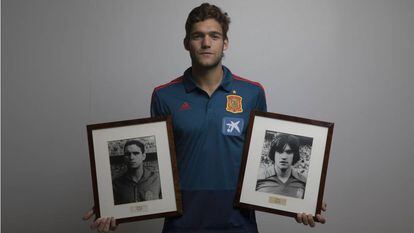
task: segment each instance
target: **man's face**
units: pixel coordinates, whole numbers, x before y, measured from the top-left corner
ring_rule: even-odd
[[[142,165],[142,164],[146,157],[145,153],[142,153],[141,148],[138,146],[134,144],[126,147],[124,150],[125,161],[129,169],[130,168],[137,168]]]
[[[214,19],[207,19],[207,20],[196,23],[192,26],[192,29],[188,41],[185,41],[185,47],[190,53],[192,64],[201,67],[208,68],[212,68],[220,64],[221,60],[223,56],[223,51],[227,49],[228,45],[228,40],[224,39],[222,29],[220,24]]]
[[[291,167],[293,159],[294,154],[293,151],[288,144],[287,144],[283,152],[281,153],[280,153],[276,151],[275,154],[275,165],[274,163],[275,168],[278,168],[283,171],[284,170],[286,170]]]

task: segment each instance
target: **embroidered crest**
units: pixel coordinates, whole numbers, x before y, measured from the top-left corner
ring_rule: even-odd
[[[233,95],[228,95],[226,96],[227,100],[226,107],[226,111],[233,113],[241,113],[243,112],[242,103],[242,98],[241,96],[232,94]]]

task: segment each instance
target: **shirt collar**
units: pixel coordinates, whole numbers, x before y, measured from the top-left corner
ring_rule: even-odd
[[[233,77],[232,73],[231,72],[227,67],[223,66],[222,65],[223,71],[223,78],[219,87],[220,89],[220,87],[226,91],[226,92],[230,92],[232,87]],[[191,72],[191,67],[184,72],[184,81],[183,81],[186,92],[190,92],[197,88],[197,85]]]
[[[143,182],[147,180],[150,174],[150,172],[146,170],[148,169],[143,168],[143,173],[139,181],[138,179],[138,183],[137,181],[136,183],[132,175],[128,173],[126,173],[126,179],[127,179],[134,183],[138,184]]]

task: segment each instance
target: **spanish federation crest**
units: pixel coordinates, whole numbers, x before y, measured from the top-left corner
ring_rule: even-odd
[[[230,94],[232,95],[227,95],[226,98],[227,98],[226,111],[233,113],[241,113],[243,112],[242,103],[242,97],[238,95]]]

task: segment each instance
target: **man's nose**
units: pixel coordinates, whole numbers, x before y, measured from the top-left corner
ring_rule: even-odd
[[[202,41],[202,47],[205,48],[210,48],[211,46],[211,38],[209,36],[205,36]]]

